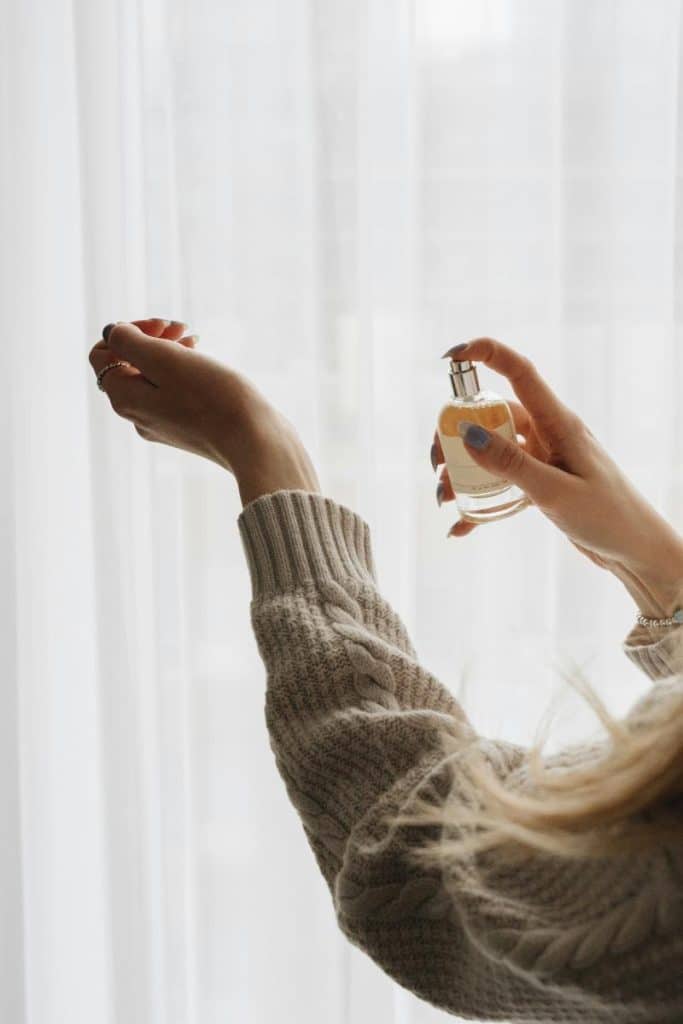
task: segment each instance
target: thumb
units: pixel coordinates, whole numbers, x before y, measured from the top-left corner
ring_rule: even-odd
[[[557,497],[566,483],[566,475],[562,470],[543,462],[526,452],[520,444],[494,431],[489,431],[479,425],[462,420],[458,425],[459,432],[464,441],[467,452],[476,463],[495,475],[506,479],[523,490],[534,503],[542,505]]]
[[[167,341],[150,337],[134,324],[125,322],[118,322],[103,328],[103,339],[112,352],[137,368],[152,382],[159,383],[168,373],[180,349],[179,345],[170,345]]]

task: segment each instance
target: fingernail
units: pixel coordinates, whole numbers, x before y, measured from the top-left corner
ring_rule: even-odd
[[[452,347],[445,352],[441,358],[445,358],[447,356],[453,356],[459,353],[467,347],[470,343],[461,343]]]
[[[464,439],[467,444],[477,449],[483,449],[489,446],[491,435],[484,427],[465,421],[461,421],[458,425],[458,432]]]
[[[436,443],[433,443],[431,447],[430,456],[432,467],[434,471],[436,471],[438,464],[437,448]]]
[[[103,340],[107,343],[109,335],[112,329],[116,325],[113,323],[109,323],[103,328],[102,333]]]
[[[436,490],[436,497],[439,507],[441,507],[443,500],[444,490],[444,486],[443,481],[439,481]]]

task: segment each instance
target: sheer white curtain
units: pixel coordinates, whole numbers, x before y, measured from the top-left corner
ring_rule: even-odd
[[[415,1024],[450,1019],[399,989],[337,932],[326,887],[275,768],[263,720],[264,675],[249,628],[249,584],[235,523],[240,507],[232,479],[209,463],[141,440],[98,391],[86,355],[107,321],[159,314],[188,320],[204,349],[246,372],[296,422],[314,457],[326,493],[360,511],[371,523],[381,588],[403,615],[423,661],[453,687],[468,668],[467,708],[481,730],[526,742],[559,684],[558,666],[581,665],[618,712],[646,687],[619,649],[635,610],[620,586],[585,560],[532,509],[462,540],[445,540],[453,508],[437,509],[428,452],[437,409],[449,393],[441,353],[452,343],[482,333],[500,336],[529,355],[660,509],[683,527],[680,19],[679,0],[491,0],[5,0],[0,38],[1,470],[0,595],[0,1019],[15,1024],[314,1024]],[[563,703],[555,743],[595,726],[574,698]],[[482,382],[511,395],[502,381],[483,372]]]

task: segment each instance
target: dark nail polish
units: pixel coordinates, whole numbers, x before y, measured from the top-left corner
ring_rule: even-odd
[[[436,497],[439,507],[441,507],[443,500],[444,490],[444,486],[443,481],[439,481],[436,490]]]
[[[103,328],[102,335],[104,341],[108,343],[108,338],[110,333],[112,329],[115,325],[114,323],[109,323]]]
[[[431,463],[433,470],[436,471],[438,465],[437,448],[436,443],[432,443],[430,454]]]
[[[447,356],[453,357],[467,347],[469,343],[461,343],[452,347],[445,352],[441,358],[445,358]]]
[[[465,420],[458,424],[458,429],[467,444],[477,449],[484,449],[489,445],[491,438],[489,431],[479,425],[471,424],[465,424]]]

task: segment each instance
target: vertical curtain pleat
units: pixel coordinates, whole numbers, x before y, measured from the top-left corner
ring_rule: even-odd
[[[16,971],[2,995],[16,1009],[6,1019],[44,1022],[110,1020],[110,947],[99,700],[93,496],[88,468],[91,430],[88,412],[90,377],[83,358],[85,322],[75,37],[70,3],[29,3],[4,8],[4,93],[2,134],[3,165],[2,300],[5,415],[10,417],[11,429],[3,434],[4,498],[10,498],[14,570],[1,580],[15,625],[14,641],[3,649],[3,729],[15,728],[5,756],[18,755],[18,768],[10,763],[2,784],[15,787],[3,825],[10,875],[2,880],[14,893],[9,915],[1,917],[3,968]]]
[[[15,472],[14,461],[13,370],[15,361],[11,345],[0,345],[0,477],[2,483],[0,506],[0,630],[1,671],[0,676],[0,819],[2,826],[0,841],[0,1019],[24,1022],[26,1006],[25,973],[26,931],[24,921],[25,896],[22,857],[22,823],[19,720],[19,642],[16,601],[17,597],[17,576],[15,502],[10,494]],[[13,70],[9,55],[9,32],[0,33],[0,132],[3,143],[0,147],[0,238],[10,238],[12,211],[11,187],[15,184],[9,141],[14,139],[16,127],[11,90]],[[7,245],[0,245],[0,292],[6,319],[8,315],[7,302],[17,281],[15,274],[16,263]]]

